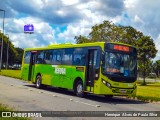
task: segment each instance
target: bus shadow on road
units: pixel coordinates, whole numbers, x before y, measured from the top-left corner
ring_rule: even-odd
[[[94,95],[90,94],[85,97],[85,98],[89,100],[91,100],[97,102],[105,103],[112,104],[145,104],[150,102],[141,101],[129,98],[120,96],[115,96],[111,98],[106,98],[102,95]]]
[[[150,102],[141,101],[125,97],[117,96],[112,97],[114,98],[109,98],[109,99],[104,97],[103,95],[97,95],[89,94],[90,93],[86,94],[83,98],[79,98],[79,99],[84,99],[93,101],[98,102],[112,104],[146,104]],[[52,92],[63,95],[67,95],[69,96],[78,98],[79,97],[76,97],[74,93],[73,92],[73,91],[62,88],[53,87],[47,86],[42,86],[44,87],[40,90],[49,91],[47,92]],[[36,85],[23,85],[31,88],[33,88],[38,89],[34,86]]]

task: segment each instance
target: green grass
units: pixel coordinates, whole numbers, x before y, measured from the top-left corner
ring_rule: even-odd
[[[160,101],[160,83],[156,82],[154,83],[147,83],[147,85],[143,86],[140,84],[138,84],[137,89],[137,93],[136,97],[141,100],[148,101]]]
[[[21,70],[1,70],[0,75],[8,76],[11,77],[21,79]]]
[[[4,117],[6,118],[2,117],[4,118],[0,117],[0,120],[32,120],[28,118],[14,117],[9,117],[11,118],[8,117]],[[10,108],[6,105],[0,103],[0,111],[4,112],[7,111],[12,112],[10,111],[14,111],[13,108]],[[0,112],[0,113],[1,113],[2,112]],[[1,115],[0,114],[0,116],[1,116]]]

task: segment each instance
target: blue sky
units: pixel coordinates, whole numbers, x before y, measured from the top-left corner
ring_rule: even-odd
[[[68,42],[75,43],[74,37],[78,35],[86,35],[90,32],[93,25],[102,23],[104,20],[108,20],[113,22],[113,23],[122,25],[127,26],[131,26],[142,32],[146,35],[150,35],[154,40],[157,49],[160,51],[160,24],[159,20],[160,16],[160,0],[157,0],[154,2],[150,0],[89,0],[1,0],[0,9],[4,9],[6,11],[5,28],[5,34],[9,34],[11,40],[16,47],[26,48],[27,47],[35,47],[46,46],[53,43],[63,43]],[[35,28],[34,34],[24,34],[23,30],[24,24],[33,24]],[[3,12],[0,12],[0,30],[2,30],[2,24]],[[156,58],[156,59],[160,59],[160,52],[158,52]]]

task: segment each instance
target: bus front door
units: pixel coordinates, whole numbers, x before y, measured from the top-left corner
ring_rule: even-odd
[[[94,89],[93,90],[94,85],[95,75],[96,67],[97,53],[97,49],[89,49],[88,52],[87,68],[86,75],[87,73],[86,78],[86,85],[87,91],[91,92],[95,92],[93,91]]]

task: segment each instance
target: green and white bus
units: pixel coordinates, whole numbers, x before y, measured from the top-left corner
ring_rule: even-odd
[[[22,63],[22,79],[30,81],[35,83],[36,87],[40,88],[45,85],[73,90],[77,96],[82,97],[86,93],[92,93],[98,95],[105,95],[106,97],[119,96],[119,95],[126,96],[135,96],[137,88],[136,86],[137,72],[137,55],[136,48],[126,44],[116,43],[98,42],[93,43],[75,44],[56,44],[50,45],[46,47],[36,48],[25,48]]]

